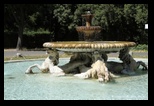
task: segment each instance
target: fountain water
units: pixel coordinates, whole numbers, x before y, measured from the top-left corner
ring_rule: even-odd
[[[44,60],[45,59],[41,60],[28,60],[19,62],[4,62],[4,100],[148,100],[148,76],[147,72],[140,71],[141,67],[137,71],[137,75],[133,76],[131,76],[123,77],[123,74],[120,78],[116,78],[115,81],[108,82],[107,84],[100,84],[96,82],[96,79],[89,80],[85,80],[79,79],[71,75],[69,75],[62,77],[55,77],[51,74],[42,73],[36,68],[32,69],[35,73],[33,75],[25,74],[24,73],[27,67],[31,65],[36,63],[41,64]],[[59,58],[60,62],[59,65],[63,65],[69,62],[69,58]],[[108,61],[114,61],[119,62],[119,60],[114,58],[109,57]],[[148,64],[148,59],[141,59],[147,64]],[[135,60],[141,60],[139,59],[135,58],[137,59]]]

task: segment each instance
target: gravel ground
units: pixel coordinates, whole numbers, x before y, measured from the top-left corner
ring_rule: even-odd
[[[36,51],[32,50],[34,51],[26,51],[28,50],[24,51],[17,51],[14,49],[4,49],[4,57],[12,57],[16,55],[16,53],[20,53],[25,56],[34,56],[45,55],[46,53],[46,51],[44,50]],[[137,57],[148,58],[148,52],[142,52],[134,51],[133,53],[133,57]],[[119,53],[118,52],[116,53],[109,53],[108,56],[111,57],[118,57]],[[62,54],[65,52],[60,52],[58,53]]]

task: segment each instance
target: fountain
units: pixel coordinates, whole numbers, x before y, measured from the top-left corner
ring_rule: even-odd
[[[82,41],[99,41],[100,39],[100,33],[102,29],[100,26],[91,26],[91,21],[94,15],[89,12],[91,11],[88,11],[87,14],[83,14],[82,16],[86,21],[86,26],[80,26],[76,27],[76,29],[79,35],[79,40]]]
[[[94,15],[89,12],[91,11],[88,11],[87,14],[82,15],[82,17],[86,19],[86,26],[80,26],[76,27],[77,32],[78,30],[79,37],[79,41],[75,41],[53,42],[47,42],[43,44],[44,47],[51,48],[62,51],[67,52],[92,52],[97,51],[109,53],[112,52],[117,52],[126,47],[132,47],[136,45],[134,42],[118,41],[99,41],[100,35],[100,33],[102,29],[100,26],[91,26],[91,22],[92,18]]]
[[[90,11],[86,12],[88,13],[82,15],[83,19],[84,17],[86,21],[86,26],[80,26],[76,27],[76,29],[79,35],[79,40],[77,41],[70,41],[46,42],[42,45],[45,47],[54,49],[58,51],[68,52],[72,52],[73,54],[73,56],[71,58],[69,63],[60,67],[64,70],[68,70],[64,72],[67,73],[68,73],[72,70],[78,67],[78,66],[85,65],[89,67],[99,58],[103,58],[103,59],[106,63],[108,58],[107,53],[125,51],[125,53],[121,53],[119,56],[120,60],[121,60],[124,61],[125,59],[123,60],[123,58],[127,53],[127,58],[128,56],[129,48],[135,46],[136,44],[135,42],[121,41],[100,41],[101,35],[100,33],[102,29],[100,26],[91,26],[91,21],[94,15],[90,13]],[[97,59],[96,60],[96,55],[95,52],[98,52],[100,56],[97,57]],[[68,68],[68,66],[72,66],[73,63],[74,67]],[[86,63],[86,59],[89,58],[89,59]],[[85,62],[82,61],[85,60]],[[77,65],[74,65],[75,64]]]
[[[88,80],[84,81],[74,77],[75,76],[60,77],[58,78],[53,76],[53,74],[41,74],[37,68],[33,70],[37,72],[32,75],[23,74],[28,66],[32,64],[46,62],[43,60],[25,60],[27,61],[15,62],[4,62],[4,100],[148,100],[148,76],[147,72],[145,72],[138,70],[138,75],[118,78],[116,80],[109,83],[100,85],[93,80]],[[53,49],[53,54],[52,55],[58,51],[70,52],[74,53],[73,54],[70,59],[60,58],[60,60],[57,54],[55,57],[55,64],[59,63],[60,67],[66,72],[64,73],[69,73],[72,69],[76,70],[84,67],[80,67],[84,65],[87,67],[91,65],[94,61],[98,59],[97,57],[97,53],[101,53],[101,57],[98,58],[103,58],[106,62],[107,67],[109,67],[113,70],[117,69],[116,65],[117,66],[121,65],[118,59],[112,59],[116,62],[110,62],[111,58],[107,59],[107,53],[114,52],[120,52],[119,55],[120,60],[125,64],[129,66],[125,68],[131,68],[140,64],[145,65],[141,61],[135,62],[132,57],[128,55],[129,47],[135,46],[135,42],[115,41],[94,41],[92,36],[98,36],[94,38],[97,38],[100,36],[95,34],[99,33],[100,29],[93,26],[89,26],[89,29],[85,26],[81,26],[76,28],[82,36],[80,36],[81,40],[86,40],[82,41],[58,42],[47,42],[43,44],[43,46],[49,48]],[[147,64],[148,64],[148,59],[141,59]],[[89,30],[90,34],[88,34],[85,30]],[[98,29],[95,33],[94,29]],[[126,61],[130,59],[132,61]],[[130,62],[133,64],[128,64]],[[59,61],[56,60],[59,59]]]
[[[114,73],[118,73],[129,74],[134,74],[134,71],[141,65],[142,65],[144,70],[148,70],[146,64],[141,61],[137,62],[133,59],[133,58],[129,53],[129,48],[135,46],[135,42],[121,41],[100,41],[101,32],[102,28],[99,26],[91,26],[91,21],[94,15],[89,12],[88,10],[87,14],[83,14],[82,17],[85,18],[86,22],[86,26],[80,26],[76,27],[76,29],[79,35],[79,41],[66,41],[50,42],[46,42],[42,45],[47,48],[51,48],[53,50],[49,58],[52,57],[54,64],[52,65],[57,65],[59,62],[59,56],[58,51],[68,52],[72,52],[73,54],[70,58],[69,62],[61,66],[58,66],[61,68],[56,70],[60,70],[62,69],[66,74],[71,73],[73,72],[78,73],[84,72],[88,70],[87,68],[92,68],[91,71],[87,71],[90,72],[85,74],[95,76],[91,74],[93,73],[98,74],[99,72],[91,72],[96,70],[97,67],[97,71],[101,71],[101,75],[100,77],[104,77],[105,75],[109,77],[112,74],[107,74],[110,71]],[[107,61],[108,59],[107,53],[111,53],[112,52],[120,52],[119,55],[120,61],[121,59],[123,63],[119,63],[109,62]],[[29,67],[26,73],[29,73],[33,71],[31,71],[31,67],[39,66],[37,65],[32,65],[34,66]],[[103,71],[103,68],[98,69],[98,67],[105,67]],[[49,62],[50,59],[46,58],[48,59],[45,60]],[[96,75],[98,79],[99,75]],[[104,81],[101,78],[100,81]],[[105,64],[105,65],[102,64],[106,63]],[[100,64],[98,65],[95,64]]]

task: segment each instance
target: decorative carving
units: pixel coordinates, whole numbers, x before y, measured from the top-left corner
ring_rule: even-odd
[[[32,65],[29,67],[28,68],[25,72],[27,74],[33,73],[32,69],[35,67],[37,67],[40,71],[44,73],[49,72],[54,75],[58,76],[62,76],[65,75],[65,74],[62,69],[57,66],[59,62],[59,53],[55,50],[48,50],[47,52],[49,55],[42,64],[43,65],[36,64]]]
[[[123,67],[123,70],[121,72],[125,74],[132,75],[130,74],[135,74],[135,72],[139,67],[141,64],[143,66],[143,70],[148,70],[148,68],[146,64],[144,62],[140,61],[136,62],[133,58],[129,53],[129,48],[126,47],[126,48],[120,50],[119,57],[122,62],[123,60],[123,65],[122,63]]]

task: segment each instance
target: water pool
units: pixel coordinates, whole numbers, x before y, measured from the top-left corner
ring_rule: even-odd
[[[34,61],[12,62],[4,63],[4,100],[148,100],[148,74],[147,72],[143,72],[139,70],[137,71],[137,75],[124,77],[116,78],[115,81],[110,82],[106,84],[102,84],[100,83],[95,79],[87,79],[85,80],[74,77],[71,75],[69,75],[61,77],[55,77],[48,73],[42,73],[36,68],[35,67],[33,72],[36,74],[26,74],[24,73],[27,68],[31,65],[35,63],[41,64],[44,60],[36,60]],[[67,63],[69,60],[69,58],[64,59],[62,58],[61,57],[59,66],[60,65]],[[148,59],[138,59],[141,60],[147,64],[148,64]],[[109,58],[109,60],[119,61],[119,59],[115,58]]]

